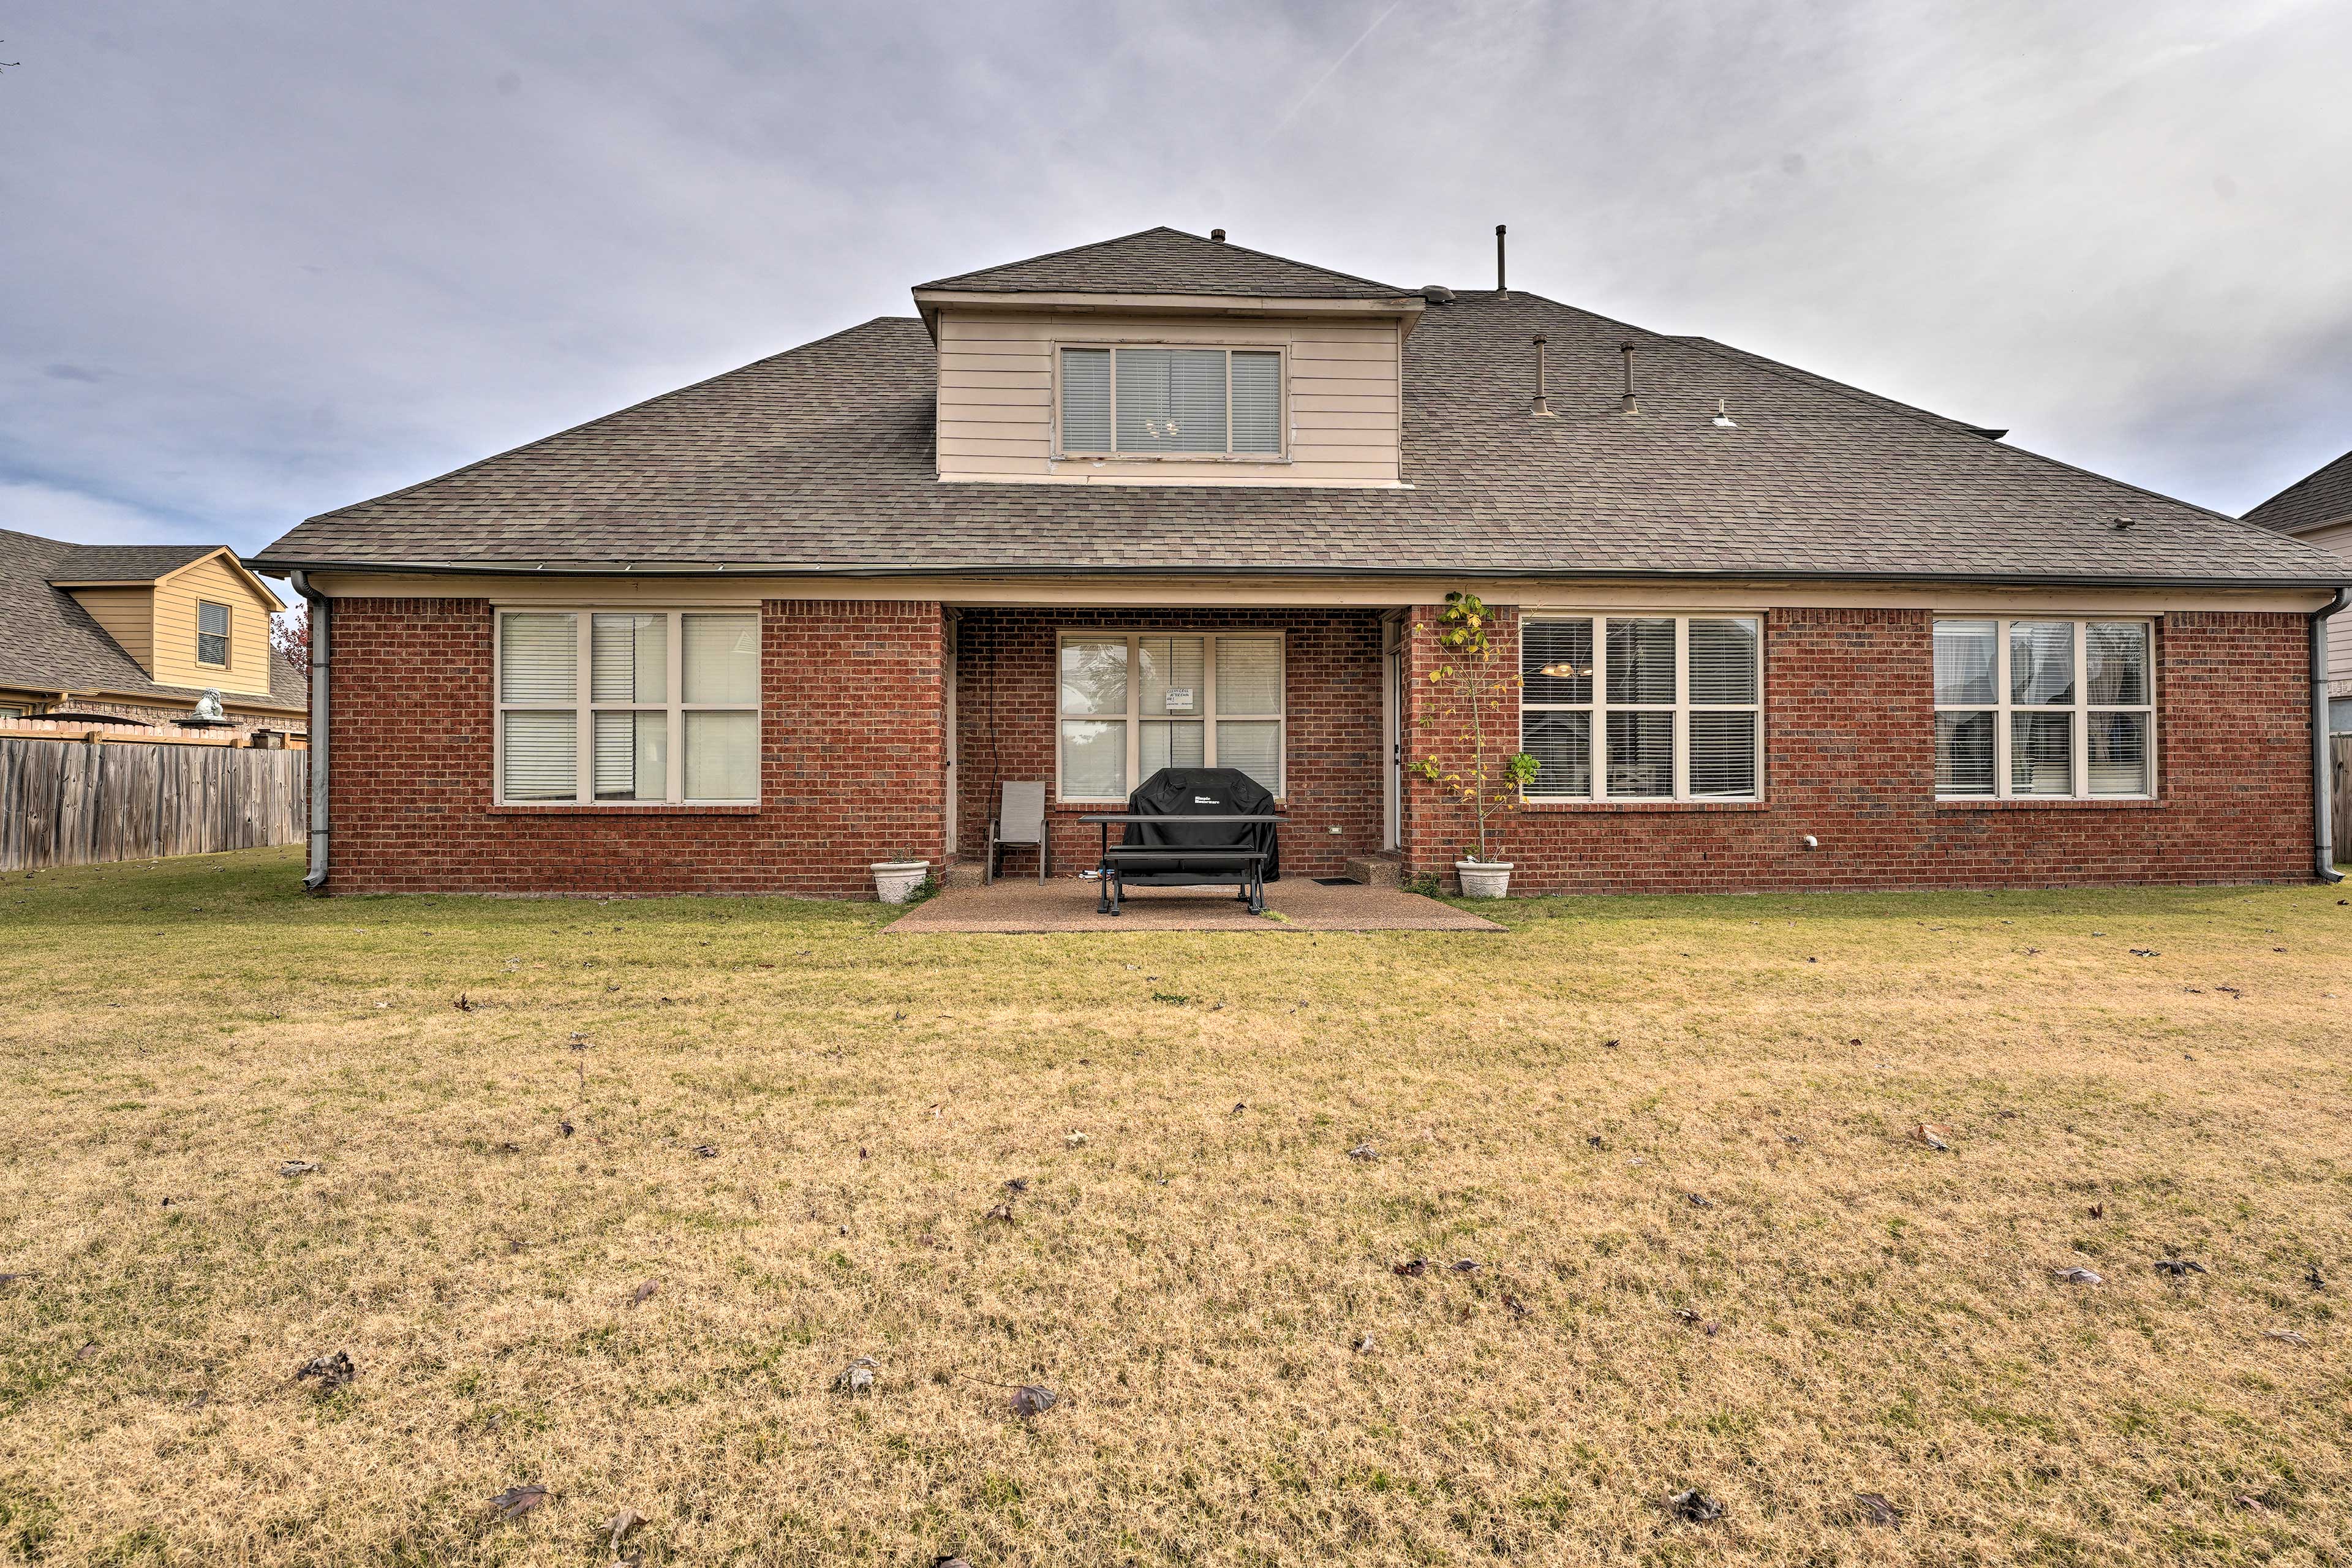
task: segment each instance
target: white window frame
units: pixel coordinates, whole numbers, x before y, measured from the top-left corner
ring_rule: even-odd
[[[1064,721],[1124,721],[1127,744],[1125,768],[1129,794],[1140,784],[1140,726],[1145,720],[1168,717],[1140,713],[1139,641],[1144,638],[1198,637],[1203,640],[1203,702],[1198,720],[1203,724],[1203,766],[1215,767],[1218,721],[1273,721],[1280,723],[1277,761],[1278,785],[1271,791],[1278,800],[1286,798],[1288,739],[1286,633],[1275,629],[1170,627],[1137,629],[1069,627],[1056,633],[1052,676],[1055,700],[1052,735],[1055,762],[1055,799],[1062,804],[1124,804],[1128,796],[1075,796],[1064,791],[1061,728]],[[1108,642],[1123,638],[1127,645],[1126,707],[1123,712],[1071,713],[1062,708],[1060,675],[1063,649],[1070,642]],[[1216,702],[1216,656],[1218,640],[1224,638],[1275,642],[1279,662],[1279,702],[1275,712],[1221,713]]]
[[[1290,459],[1290,385],[1288,344],[1143,339],[1131,340],[1076,339],[1053,342],[1050,359],[1051,404],[1048,411],[1051,429],[1051,457],[1055,460],[1255,463],[1287,463]],[[1117,354],[1123,349],[1159,348],[1223,352],[1226,357],[1226,442],[1223,451],[1179,452],[1130,452],[1118,449],[1118,386]],[[1063,443],[1063,349],[1107,350],[1112,353],[1109,416],[1112,448],[1105,450],[1066,449]],[[1271,453],[1238,453],[1232,449],[1233,403],[1231,357],[1235,353],[1267,353],[1277,357],[1277,417],[1278,450]]]
[[[1607,610],[1523,610],[1520,622],[1585,620],[1592,623],[1593,667],[1591,701],[1580,703],[1530,701],[1522,694],[1519,705],[1520,745],[1524,749],[1526,715],[1530,712],[1586,712],[1591,714],[1591,793],[1584,795],[1522,795],[1524,803],[1533,805],[1615,804],[1684,805],[1754,804],[1763,801],[1766,788],[1766,616],[1762,611],[1734,609],[1675,610],[1644,607]],[[1675,698],[1672,703],[1610,702],[1607,698],[1607,623],[1613,619],[1670,619],[1675,624]],[[1750,622],[1758,636],[1757,700],[1751,703],[1694,703],[1690,698],[1689,628],[1692,619]],[[1608,791],[1608,715],[1612,712],[1671,712],[1674,716],[1674,794],[1612,796]],[[1752,712],[1756,737],[1756,790],[1748,795],[1693,795],[1689,788],[1690,717],[1693,712]]]
[[[204,668],[230,669],[234,655],[234,637],[236,613],[233,605],[218,601],[205,600],[200,598],[197,603],[194,662]],[[212,635],[203,629],[204,610],[208,607],[222,610],[226,624],[224,632],[218,635],[223,645],[223,658],[216,661],[205,658],[203,653],[205,639]]]
[[[2062,802],[2152,800],[2158,795],[2158,618],[2141,616],[2060,613],[2006,615],[1937,611],[1931,621],[1931,697],[1933,693],[1932,643],[1934,624],[1993,622],[1996,628],[1995,703],[1935,701],[1935,712],[1994,713],[1993,793],[1935,795],[1938,803],[1978,804],[1997,800]],[[2011,626],[2025,625],[2069,624],[2073,626],[2074,701],[2069,704],[2013,703],[2011,664]],[[2013,713],[2072,713],[2071,794],[2016,794],[2011,774]],[[2116,712],[2146,715],[2147,789],[2138,794],[2092,794],[2089,787],[2089,732],[2092,715]],[[2145,702],[2138,704],[2091,703],[2087,657],[2087,627],[2091,625],[2139,625],[2146,632]]]
[[[758,806],[762,770],[755,764],[752,795],[715,801],[685,797],[685,713],[699,711],[762,711],[762,703],[688,703],[683,699],[683,616],[720,616],[761,621],[757,605],[704,605],[670,608],[630,605],[502,604],[494,606],[494,640],[491,675],[496,718],[493,739],[494,804],[502,806],[584,806],[621,812],[659,805]],[[509,800],[504,793],[505,730],[508,712],[562,712],[563,704],[505,701],[503,687],[503,640],[506,617],[511,614],[573,615],[578,658],[572,710],[575,713],[575,796],[570,801],[538,798]],[[593,701],[592,659],[593,616],[599,615],[666,616],[666,702]],[[666,789],[662,800],[598,800],[594,794],[594,714],[600,711],[633,712],[665,711],[667,715]],[[764,677],[764,639],[761,636],[761,668]]]

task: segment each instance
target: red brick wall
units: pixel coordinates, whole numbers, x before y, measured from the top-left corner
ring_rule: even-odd
[[[1920,610],[1780,610],[1766,616],[1766,799],[1750,805],[1607,805],[1537,806],[1500,818],[1516,892],[1643,892],[2181,883],[2300,879],[2310,873],[2311,776],[2305,621],[2292,614],[2182,613],[2162,618],[2158,637],[2159,799],[2152,803],[1938,805],[1933,798],[1931,615]],[[1423,782],[1411,782],[1404,805],[1404,847],[1410,870],[1445,873],[1469,837],[1467,816]],[[1424,677],[1436,665],[1434,605],[1414,610],[1407,752],[1421,755],[1437,731],[1418,727],[1433,705]],[[1517,672],[1517,616],[1501,609],[1495,639],[1501,669]]]
[[[738,808],[493,806],[492,609],[485,599],[338,599],[331,625],[331,892],[791,893],[844,897],[871,896],[869,863],[907,850],[937,861],[943,817],[942,617],[937,603],[770,601],[763,604],[761,803]]]
[[[1085,611],[974,609],[961,612],[957,633],[961,838],[966,855],[980,857],[1003,781],[1045,781],[1050,796],[1056,773],[1056,632],[1062,629],[1174,630],[1280,630],[1286,635],[1286,773],[1282,861],[1285,875],[1335,875],[1348,856],[1377,849],[1381,842],[1381,630],[1378,612],[1356,610],[1276,610]],[[1116,806],[1049,804],[1055,874],[1067,875],[1097,863],[1100,830],[1076,818]],[[1033,876],[1034,861],[1019,851],[1009,863]]]

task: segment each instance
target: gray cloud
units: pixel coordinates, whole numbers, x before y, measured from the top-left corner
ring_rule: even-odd
[[[2013,427],[2020,444],[2234,511],[2352,444],[2352,211],[2339,199],[2352,120],[2336,110],[2352,9],[2315,5],[1980,5],[1399,3],[776,7],[753,3],[410,0],[407,5],[54,7],[11,23],[0,100],[0,524],[97,538],[221,539],[250,550],[308,513],[393,488],[908,302],[915,281],[1164,222],[1402,283],[1489,281],[1493,223],[1512,225],[1514,283],[1660,330],[1701,332],[1967,418]]]

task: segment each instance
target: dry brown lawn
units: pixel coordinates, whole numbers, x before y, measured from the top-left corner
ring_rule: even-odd
[[[1507,933],[881,938],[882,910],[782,901],[305,900],[290,853],[269,851],[0,883],[0,1562],[604,1564],[615,1511],[646,1516],[624,1551],[644,1563],[2342,1563],[2352,1560],[2352,910],[2339,889],[1533,901],[1501,907]],[[357,1378],[324,1394],[297,1368],[341,1350]],[[535,1482],[548,1500],[510,1521],[487,1510],[493,1494]],[[1694,1487],[1721,1502],[1719,1521],[1685,1522],[1664,1500]],[[1056,1390],[1052,1410],[1016,1417],[1007,1384]],[[857,1356],[875,1363],[869,1394],[831,1388]],[[1950,1130],[1942,1153],[1906,1135],[1922,1121]]]

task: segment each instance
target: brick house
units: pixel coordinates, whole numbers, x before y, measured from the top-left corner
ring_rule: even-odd
[[[1408,764],[1459,751],[1431,682],[1437,608],[1454,588],[1486,599],[1510,692],[1496,721],[1540,769],[1504,830],[1518,890],[1727,890],[2293,880],[2315,875],[2314,629],[2352,572],[2310,545],[2016,449],[1996,432],[1909,407],[1700,338],[1654,334],[1522,291],[1397,288],[1163,228],[917,287],[915,317],[880,319],[297,528],[257,558],[308,594],[331,673],[313,697],[329,785],[311,880],[331,891],[866,893],[873,860],[974,852],[1003,781],[1045,780],[1059,865],[1081,865],[1092,831],[1077,824],[1171,761],[1243,767],[1283,800],[1285,870],[1319,876],[1385,853],[1412,873],[1447,870],[1466,842],[1465,819]]]

